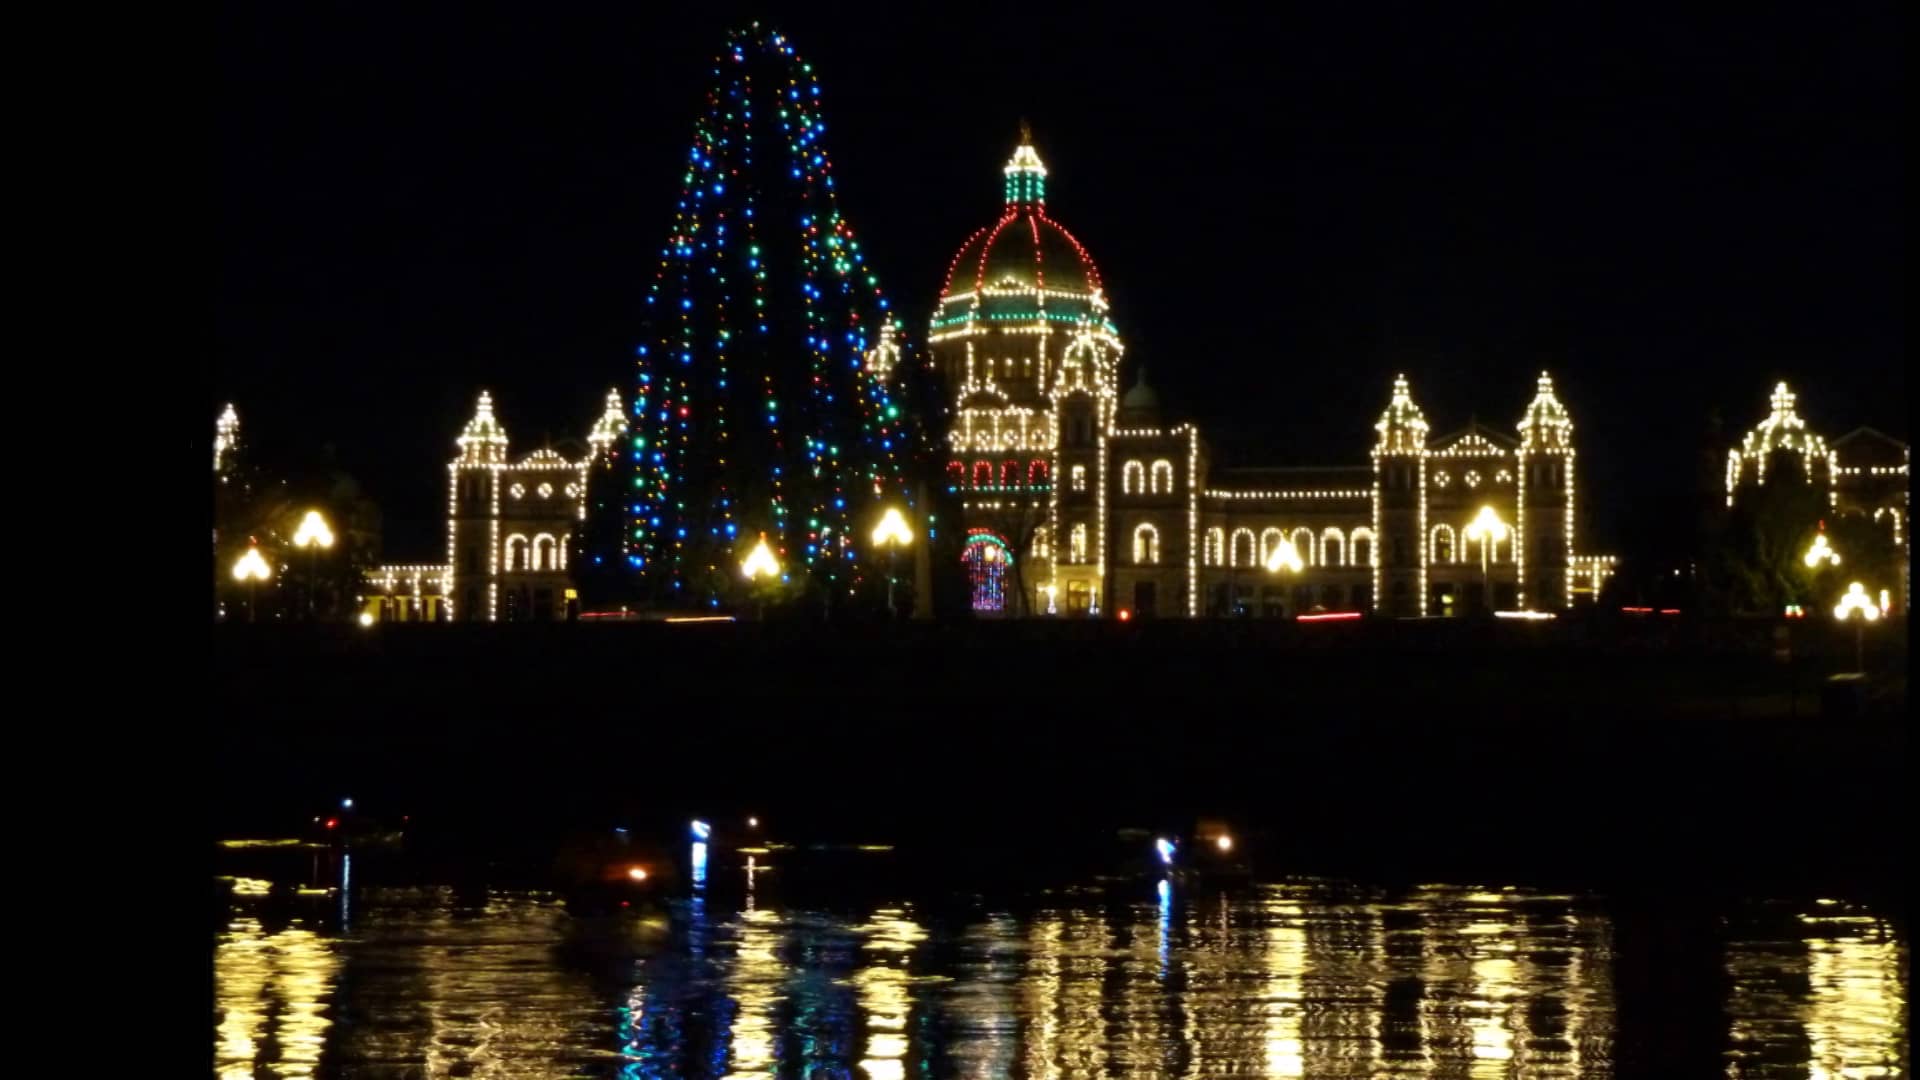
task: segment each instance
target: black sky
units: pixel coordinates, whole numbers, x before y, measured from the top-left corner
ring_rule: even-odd
[[[1134,19],[1115,5],[1052,14],[940,5],[925,19],[791,10],[776,20],[818,72],[841,203],[900,312],[922,328],[953,249],[997,211],[1000,168],[1024,116],[1050,169],[1049,210],[1087,243],[1106,279],[1123,336],[1175,412],[1201,420],[1225,457],[1272,464],[1361,463],[1393,371],[1406,370],[1437,432],[1480,419],[1511,426],[1546,365],[1573,409],[1602,544],[1635,543],[1687,494],[1709,410],[1739,429],[1758,419],[1773,379],[1791,378],[1812,422],[1836,434],[1864,422],[1905,439],[1901,22],[1894,7],[1609,21],[1601,14],[1329,13]],[[682,163],[729,15],[674,8],[420,3],[388,6],[230,5],[221,16],[216,146],[220,255],[210,427],[218,403],[233,399],[262,452],[292,458],[329,442],[385,509],[389,558],[426,557],[438,549],[445,460],[479,386],[491,388],[517,446],[583,432],[608,384],[627,389],[643,294],[670,222]]]

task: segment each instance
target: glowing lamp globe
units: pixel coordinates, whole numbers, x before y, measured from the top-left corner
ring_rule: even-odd
[[[1875,604],[1861,583],[1855,582],[1850,584],[1848,591],[1834,610],[1835,619],[1842,620],[1857,617],[1865,621],[1874,621],[1880,617],[1881,608]]]
[[[293,539],[294,545],[304,548],[312,547],[329,548],[334,544],[334,535],[319,510],[309,510]]]
[[[232,571],[234,579],[241,582],[269,580],[271,573],[270,568],[257,547],[249,547],[235,563]]]
[[[890,544],[900,546],[909,545],[913,538],[913,534],[904,517],[897,507],[889,507],[874,530],[872,536],[874,544],[882,546]]]
[[[1297,551],[1289,540],[1283,540],[1275,546],[1266,563],[1266,570],[1277,573],[1284,569],[1293,572],[1299,572],[1304,565]]]
[[[754,547],[742,563],[742,572],[749,581],[754,581],[764,578],[777,578],[780,573],[779,565],[763,533]]]

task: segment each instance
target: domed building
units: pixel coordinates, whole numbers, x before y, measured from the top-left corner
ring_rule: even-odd
[[[1168,424],[1142,365],[1124,396],[1119,389],[1124,348],[1093,256],[1046,208],[1046,168],[1025,131],[1006,167],[1000,216],[967,239],[953,258],[930,326],[929,345],[952,405],[947,484],[962,501],[972,608],[982,615],[1251,616],[1377,612],[1406,616],[1563,607],[1597,591],[1614,563],[1608,556],[1576,555],[1573,423],[1545,373],[1511,433],[1475,424],[1434,439],[1405,378],[1396,379],[1368,462],[1349,465],[1211,470],[1207,446],[1194,423]]]

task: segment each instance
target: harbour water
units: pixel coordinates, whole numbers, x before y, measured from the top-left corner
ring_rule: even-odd
[[[786,903],[776,885],[781,866],[719,869],[710,889],[685,889],[644,913],[576,917],[552,893],[523,889],[358,883],[303,908],[265,905],[266,881],[242,878],[216,930],[213,1035],[217,1076],[240,1077],[1176,1077],[1214,1075],[1301,1077],[1591,1077],[1713,1074],[1737,1077],[1868,1077],[1907,1075],[1908,932],[1896,914],[1837,899],[1731,902],[1705,919],[1698,964],[1668,954],[1604,898],[1477,883],[1374,887],[1326,879],[1280,880],[1213,891],[1131,880],[997,898],[947,890],[932,898],[873,899],[869,890]],[[1672,1061],[1623,1058],[1634,1016],[1657,1015]]]

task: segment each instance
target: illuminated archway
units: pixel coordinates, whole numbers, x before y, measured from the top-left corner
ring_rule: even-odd
[[[988,530],[975,528],[969,531],[960,559],[967,568],[970,591],[971,609],[976,612],[997,614],[1006,612],[1006,578],[1014,560],[1013,550],[1003,538]]]

